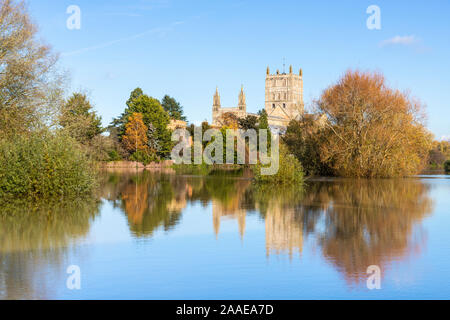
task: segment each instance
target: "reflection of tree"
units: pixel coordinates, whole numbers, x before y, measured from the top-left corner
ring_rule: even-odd
[[[251,188],[247,198],[253,200],[261,215],[265,218],[266,228],[266,241],[267,255],[288,252],[290,256],[295,249],[302,250],[303,236],[311,235],[316,238],[324,256],[338,268],[349,282],[356,282],[367,279],[366,268],[371,265],[379,265],[383,270],[392,260],[397,260],[420,250],[424,240],[423,232],[417,225],[424,217],[432,211],[432,202],[428,195],[428,187],[418,180],[405,179],[401,180],[337,180],[318,182],[309,182],[304,193],[295,189]]]
[[[317,208],[322,209],[324,221],[324,229],[316,232],[324,255],[343,272],[348,282],[356,282],[367,278],[366,270],[369,265],[378,265],[383,269],[388,263],[418,251],[423,244],[424,239],[419,229],[414,228],[421,219],[432,211],[432,202],[428,195],[428,187],[417,180],[352,180],[312,184],[304,201],[305,209],[309,206],[311,210],[306,209],[305,215],[313,214],[317,223]]]
[[[184,207],[186,202],[186,197],[185,195],[188,191],[186,183],[177,180],[174,176],[157,173],[151,173],[147,171],[137,173],[133,172],[109,175],[106,183],[105,196],[116,203],[126,213],[132,232],[138,236],[145,236],[152,235],[156,229],[162,226],[166,231],[178,223],[181,211]]]
[[[152,235],[155,230],[161,226],[167,231],[178,223],[182,211],[189,202],[199,201],[205,206],[212,202],[214,227],[217,234],[220,228],[220,219],[223,217],[238,218],[241,236],[245,233],[245,220],[246,212],[242,205],[247,189],[251,182],[247,179],[236,179],[224,177],[189,177],[167,174],[142,172],[116,174],[112,173],[105,177],[104,197],[112,201],[126,213],[132,231],[139,236],[145,236]]]
[[[382,269],[395,259],[400,259],[413,252],[417,252],[423,244],[423,238],[417,225],[426,214],[432,212],[432,203],[428,195],[428,187],[417,180],[408,179],[400,180],[336,180],[309,182],[305,190],[289,187],[255,187],[248,179],[217,177],[192,177],[144,173],[120,175],[120,178],[109,177],[109,181],[104,189],[111,200],[115,201],[126,212],[132,231],[139,236],[151,235],[159,226],[167,230],[178,224],[181,213],[188,202],[199,202],[204,206],[212,205],[214,230],[217,235],[220,230],[220,223],[223,218],[238,220],[240,235],[245,235],[246,215],[250,212],[258,211],[265,220],[266,232],[266,251],[267,255],[302,252],[304,236],[315,238],[324,256],[338,268],[349,282],[367,279],[366,270],[369,265],[379,265]]]
[[[42,269],[52,266],[53,272],[59,272],[66,249],[71,243],[87,234],[92,221],[98,213],[100,202],[92,198],[79,199],[63,201],[58,200],[39,203],[30,203],[26,201],[17,201],[2,203],[0,213],[0,299],[31,299],[46,298],[51,289],[44,287],[49,281],[58,278],[51,272],[42,273]],[[44,281],[45,277],[52,278],[48,281]]]
[[[90,224],[94,217],[98,214],[100,202],[92,198],[79,199],[63,201],[57,200],[49,202],[35,203],[30,203],[27,201],[15,201],[1,204],[0,213],[0,253],[5,252],[15,252],[19,251],[52,249],[67,246],[71,240],[75,239],[87,234]]]
[[[245,225],[247,210],[244,204],[246,193],[246,191],[251,183],[249,179],[232,178],[224,176],[217,176],[219,177],[196,178],[190,178],[186,181],[192,188],[192,193],[189,197],[189,201],[199,201],[206,206],[210,202],[212,205],[213,223],[215,235],[218,235],[220,230],[220,223],[223,218],[237,219],[239,227],[239,232],[242,238],[245,232]]]

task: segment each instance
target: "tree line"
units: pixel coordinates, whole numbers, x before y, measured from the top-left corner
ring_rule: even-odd
[[[417,174],[434,162],[443,167],[445,160],[450,160],[448,143],[433,141],[433,134],[426,128],[425,117],[425,105],[407,93],[390,87],[382,74],[375,72],[355,70],[348,70],[338,81],[324,90],[319,98],[312,102],[312,112],[290,122],[285,133],[281,135],[282,146],[299,161],[306,175],[335,176],[364,178],[399,177]],[[233,113],[223,114],[221,121],[223,126],[245,129],[256,129],[258,121],[267,121],[267,115],[259,119],[251,115],[239,120]]]
[[[126,101],[126,107],[123,113],[118,117],[114,119],[108,129],[111,139],[113,139],[117,148],[111,154],[111,160],[125,159],[147,163],[154,161],[158,161],[169,158],[172,146],[171,133],[168,127],[171,120],[186,120],[182,107],[178,101],[168,95],[164,96],[161,102],[157,99],[146,95],[141,88],[137,88],[131,92],[129,99]]]
[[[82,92],[76,92],[66,98],[67,75],[58,68],[58,56],[52,52],[51,48],[38,37],[37,27],[31,20],[24,1],[0,0],[0,198],[19,196],[39,198],[51,196],[76,196],[92,192],[97,186],[97,165],[99,161],[117,160],[118,158],[142,161],[157,160],[167,158],[170,150],[170,132],[167,127],[170,119],[185,120],[182,108],[176,100],[166,95],[161,102],[144,94],[141,89],[134,90],[127,102],[125,112],[107,128],[102,127],[101,117],[97,113],[87,95]],[[145,130],[144,145],[138,143],[136,148],[135,134]]]
[[[318,121],[309,117],[291,123],[284,138],[285,143],[303,164],[308,174],[330,175],[353,177],[392,177],[414,175],[427,167],[429,152],[432,148],[433,136],[425,126],[425,105],[407,93],[389,87],[385,78],[379,73],[348,70],[336,83],[325,89],[319,99],[314,102],[315,115],[322,115],[324,121]]]
[[[168,159],[173,145],[169,125],[172,120],[187,121],[181,104],[172,97],[166,95],[160,100],[146,94],[139,87],[132,91],[123,111],[106,129],[85,92],[76,92],[65,99],[67,76],[57,68],[58,58],[38,36],[36,27],[31,20],[23,1],[0,0],[0,196],[13,194],[38,196],[76,194],[91,192],[96,186],[96,164],[100,161],[131,160],[145,163]],[[390,87],[382,74],[349,70],[335,83],[326,88],[312,106],[312,113],[291,121],[282,138],[281,156],[290,169],[281,173],[288,176],[287,181],[297,180],[299,170],[306,175],[328,175],[354,177],[395,177],[416,174],[428,166],[450,170],[450,148],[448,142],[436,142],[425,126],[425,105],[409,94]],[[221,130],[232,128],[253,129],[269,128],[267,113],[262,109],[257,117],[251,115],[240,119],[231,114],[223,114]],[[204,131],[211,127],[205,121],[201,126]],[[195,125],[190,125],[187,129],[193,132]],[[273,177],[273,181],[281,181],[280,177]]]

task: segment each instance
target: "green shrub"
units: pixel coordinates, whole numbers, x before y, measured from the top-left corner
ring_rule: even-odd
[[[444,168],[446,173],[450,173],[450,160],[447,160],[444,164]]]
[[[108,152],[109,161],[120,161],[121,159],[121,158],[119,154],[117,151],[118,150],[112,150]]]
[[[152,162],[158,162],[160,161],[156,154],[150,152],[139,150],[138,151],[134,153],[130,156],[130,160],[142,163],[145,165],[147,165]]]
[[[273,175],[262,175],[261,172],[262,165],[260,163],[252,167],[256,183],[282,184],[301,185],[304,183],[304,173],[303,168],[299,160],[291,154],[289,152],[287,148],[284,144],[280,144],[279,161],[279,169],[277,173]]]
[[[66,135],[46,132],[29,136],[18,136],[13,139],[0,140],[0,198],[15,196],[39,198],[50,196],[70,196],[91,193],[96,183],[96,174],[93,166],[76,141]]]

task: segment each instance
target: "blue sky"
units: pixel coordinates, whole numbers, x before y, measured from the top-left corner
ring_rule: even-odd
[[[122,112],[131,91],[140,86],[145,93],[160,99],[167,93],[180,101],[190,122],[211,121],[212,97],[218,85],[223,106],[236,106],[241,83],[246,90],[248,111],[255,112],[264,106],[265,67],[270,66],[272,71],[283,68],[283,58],[296,69],[304,68],[304,98],[307,106],[328,86],[332,84],[349,68],[382,71],[392,87],[408,91],[427,105],[429,129],[439,138],[450,135],[450,0],[420,1],[349,1],[267,1],[125,0],[28,0],[31,14],[40,27],[40,35],[61,54],[60,65],[71,73],[71,90],[87,90],[105,125]],[[81,8],[81,30],[69,30],[65,24],[70,15],[65,12],[71,4]],[[369,30],[365,23],[370,15],[365,11],[372,4],[381,8],[381,30]]]

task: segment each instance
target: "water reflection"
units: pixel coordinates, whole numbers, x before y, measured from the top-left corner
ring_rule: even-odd
[[[418,179],[388,180],[341,180],[309,181],[306,189],[273,187],[257,187],[245,178],[179,176],[172,173],[128,172],[104,174],[100,197],[120,210],[128,223],[128,229],[135,238],[150,238],[159,230],[171,231],[182,224],[182,217],[190,204],[200,204],[205,212],[204,219],[212,219],[212,232],[218,237],[224,219],[237,220],[238,227],[236,231],[245,244],[246,226],[250,215],[257,215],[265,233],[265,250],[257,254],[289,258],[294,263],[301,264],[307,243],[336,269],[350,284],[367,280],[366,270],[369,265],[378,265],[383,269],[389,268],[390,264],[420,252],[426,242],[426,233],[422,227],[422,220],[433,211],[433,202],[430,196],[430,184]],[[107,213],[96,198],[71,201],[34,204],[16,202],[1,205],[0,216],[0,299],[55,297],[53,279],[64,277],[67,264],[64,259],[72,244],[77,244],[91,229],[94,219]],[[184,245],[182,240],[179,244],[182,251]],[[110,230],[112,235],[118,230]],[[293,259],[299,255],[301,260]]]
[[[331,183],[327,182],[316,183],[311,186],[303,202],[305,213],[314,217],[308,223],[308,232],[315,233],[324,256],[336,266],[344,275],[348,282],[357,282],[367,279],[366,268],[371,265],[377,265],[384,269],[394,260],[400,260],[409,255],[419,252],[424,245],[425,234],[420,221],[433,210],[432,200],[429,196],[429,187],[418,180],[404,179],[402,180],[344,180]]]
[[[391,261],[402,259],[412,254],[419,252],[426,238],[420,223],[423,218],[433,210],[432,201],[429,195],[429,186],[416,179],[388,180],[344,180],[310,181],[304,190],[293,188],[256,187],[248,179],[213,177],[204,178],[157,174],[143,173],[119,178],[113,175],[109,177],[106,190],[109,198],[126,213],[132,232],[139,236],[148,236],[161,226],[167,231],[176,226],[185,207],[191,202],[201,202],[205,208],[211,203],[214,233],[218,236],[219,232],[222,219],[233,219],[237,220],[240,237],[244,238],[247,215],[256,211],[265,221],[266,255],[287,255],[292,258],[294,253],[301,254],[305,240],[308,236],[315,242],[322,255],[336,267],[349,282],[357,282],[367,278],[366,270],[369,265],[379,265],[382,269],[388,266]]]
[[[188,185],[183,182],[173,178],[174,176],[157,173],[150,174],[146,171],[141,173],[137,174],[131,172],[118,174],[119,173],[110,174],[105,182],[103,190],[105,198],[112,201],[116,207],[120,208],[126,213],[130,229],[135,236],[150,236],[161,225],[166,231],[177,224],[182,210],[186,204],[186,196]]]
[[[276,187],[266,186],[262,187],[252,186],[250,190],[253,196],[255,207],[265,220],[266,248],[266,254],[269,256],[274,254],[277,255],[287,253],[291,259],[295,252],[301,254],[303,247],[303,232],[304,234],[303,220],[298,213],[298,209],[304,197],[305,190],[291,187]]]
[[[0,299],[44,299],[49,297],[52,290],[51,282],[62,269],[64,256],[70,246],[87,234],[90,228],[90,224],[99,212],[100,202],[94,198],[84,198],[70,201],[63,201],[57,200],[38,203],[31,203],[27,201],[14,201],[1,204],[0,217]]]

